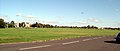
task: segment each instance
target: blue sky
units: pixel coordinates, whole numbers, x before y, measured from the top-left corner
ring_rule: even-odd
[[[9,21],[13,20],[17,23],[18,22],[29,22],[31,23],[38,22],[46,24],[58,25],[71,26],[80,26],[93,25],[101,27],[120,27],[120,0],[0,0],[0,18],[1,18],[5,19],[6,22],[11,22]]]

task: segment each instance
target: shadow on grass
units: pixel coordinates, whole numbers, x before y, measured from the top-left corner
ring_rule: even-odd
[[[103,42],[115,44],[120,44],[120,42],[115,41],[111,40],[112,41],[105,41]]]

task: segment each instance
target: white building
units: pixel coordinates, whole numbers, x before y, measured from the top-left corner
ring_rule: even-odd
[[[25,27],[30,27],[30,25],[27,21],[25,24]]]
[[[15,27],[19,27],[19,23],[15,23]]]
[[[27,21],[25,24],[25,27],[30,27],[31,23],[30,25]],[[19,23],[15,23],[15,27],[18,28],[19,26],[20,28]]]

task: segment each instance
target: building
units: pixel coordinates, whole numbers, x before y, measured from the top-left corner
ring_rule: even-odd
[[[30,27],[31,23],[30,25],[29,22],[26,22],[25,25],[25,27]]]
[[[28,23],[30,22],[25,22],[22,27],[30,27],[32,25]],[[21,23],[15,23],[15,27],[18,28],[19,28]]]
[[[15,26],[16,28],[19,27],[19,23],[15,23]]]

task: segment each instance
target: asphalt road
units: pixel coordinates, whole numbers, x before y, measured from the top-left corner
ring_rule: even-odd
[[[84,37],[71,39],[59,40],[45,42],[41,42],[31,43],[25,43],[11,44],[0,44],[0,51],[120,51],[120,44],[115,42],[114,38],[113,40],[114,36],[105,36],[99,37],[101,36],[97,37]]]

